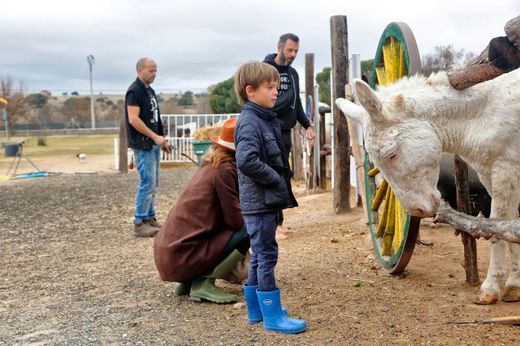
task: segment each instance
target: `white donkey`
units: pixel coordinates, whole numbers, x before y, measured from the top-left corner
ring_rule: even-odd
[[[360,106],[340,98],[336,103],[347,117],[358,121],[363,125],[366,148],[372,159],[379,168],[404,206],[412,216],[429,217],[435,214],[440,202],[440,194],[436,188],[442,151],[460,155],[478,174],[482,183],[492,197],[491,218],[517,218],[520,199],[520,68],[493,80],[482,83],[460,92],[451,87],[446,73],[440,73],[427,78],[415,76],[398,81],[375,92],[364,82],[356,79],[355,88]],[[520,301],[520,244],[509,244],[511,266],[509,275],[504,288],[506,242],[492,238],[490,249],[490,263],[486,279],[482,285],[476,304],[495,304],[503,291],[502,301]]]

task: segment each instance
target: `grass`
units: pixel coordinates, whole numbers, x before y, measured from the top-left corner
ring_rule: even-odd
[[[36,158],[74,157],[79,153],[84,153],[88,155],[102,155],[113,154],[114,150],[114,139],[117,135],[112,134],[110,135],[85,135],[63,136],[47,136],[47,146],[37,146],[37,137],[26,137],[23,146],[23,153],[29,156],[31,159]],[[0,156],[0,161],[9,161],[13,158],[4,156],[4,150],[2,147],[2,152]],[[0,138],[0,142],[8,142],[5,138]],[[10,141],[20,140],[20,138],[11,138]]]

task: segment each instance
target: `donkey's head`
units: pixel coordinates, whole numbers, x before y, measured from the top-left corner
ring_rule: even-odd
[[[414,118],[413,113],[414,100],[406,100],[403,93],[385,94],[381,100],[367,84],[360,80],[355,80],[355,88],[357,97],[361,106],[340,98],[335,101],[338,106],[346,116],[361,123],[364,130],[365,146],[371,158],[383,174],[401,202],[411,215],[422,217],[434,216],[440,201],[440,194],[437,189],[440,163],[442,152],[441,143],[433,128],[426,120]]]

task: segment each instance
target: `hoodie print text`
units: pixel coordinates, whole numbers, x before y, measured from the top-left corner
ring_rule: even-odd
[[[278,92],[280,96],[286,93],[291,87],[291,77],[286,73],[280,73],[280,84],[278,90]]]

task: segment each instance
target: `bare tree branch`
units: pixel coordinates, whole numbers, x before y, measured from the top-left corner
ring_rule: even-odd
[[[438,211],[434,219],[434,223],[444,223],[449,224],[458,230],[464,231],[477,239],[481,237],[488,239],[492,237],[514,243],[520,243],[520,219],[510,220],[490,219],[475,217],[452,209],[447,202],[443,202]]]
[[[474,85],[494,78],[504,73],[510,72],[520,66],[520,15],[508,21],[504,29],[507,36],[492,38],[489,44],[479,56],[461,68],[454,69],[448,72],[448,76],[451,84],[455,89],[460,90],[468,88]]]

